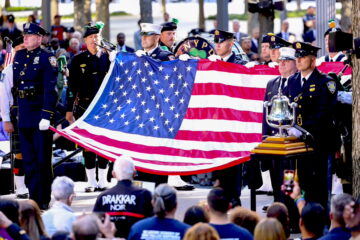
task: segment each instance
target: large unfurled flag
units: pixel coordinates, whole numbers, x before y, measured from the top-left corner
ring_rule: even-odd
[[[69,127],[61,131],[53,129],[65,137],[94,152],[111,160],[121,155],[127,155],[133,158],[138,170],[152,173],[182,175],[206,172],[231,166],[247,161],[251,150],[261,141],[261,130],[264,93],[267,81],[279,75],[277,69],[264,66],[259,66],[249,69],[243,66],[224,62],[212,62],[205,60],[199,60],[159,62],[147,56],[139,57],[133,54],[125,53],[119,53],[116,58],[103,82],[102,86],[91,104],[82,117]]]

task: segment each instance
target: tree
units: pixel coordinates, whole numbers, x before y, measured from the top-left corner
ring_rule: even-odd
[[[300,11],[301,9],[301,0],[296,0],[297,6],[297,11]]]
[[[91,0],[74,0],[74,26],[75,30],[82,32],[83,32],[83,29],[84,25],[91,21]]]
[[[163,15],[167,12],[166,9],[166,0],[161,0],[162,10]]]
[[[109,40],[110,36],[110,32],[109,9],[109,0],[96,0],[96,13],[97,11],[96,19],[97,21],[101,21],[105,23],[105,25],[103,29],[102,30],[102,36],[107,40]]]
[[[351,27],[351,14],[352,4],[351,0],[341,0],[342,6],[341,11],[341,15],[340,26],[343,31],[348,32],[350,31]]]
[[[85,0],[84,3],[84,23],[86,24],[92,21],[91,12],[91,0]]]
[[[153,23],[152,10],[152,0],[140,0],[140,8],[141,22]]]
[[[4,8],[8,8],[12,6],[11,5],[10,0],[5,0],[5,3]]]
[[[355,58],[353,55],[352,60],[353,67],[352,78],[353,104],[352,107],[353,127],[352,134],[352,145],[353,179],[353,196],[357,197],[360,193],[360,146],[360,125],[359,121],[360,117],[360,60]],[[360,6],[360,2],[357,0],[352,0],[352,30],[354,38],[360,37],[360,14],[359,10]]]
[[[205,23],[204,5],[204,0],[198,0],[199,8],[199,28],[206,30]]]
[[[51,0],[51,23],[54,24],[54,16],[58,14],[59,14],[58,0]]]

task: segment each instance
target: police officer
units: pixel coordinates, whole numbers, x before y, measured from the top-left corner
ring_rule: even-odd
[[[162,27],[161,31],[159,44],[161,49],[166,50],[172,52],[174,51],[174,47],[176,39],[177,22],[166,22],[161,25]]]
[[[337,96],[337,89],[336,82],[327,76],[319,72],[315,65],[317,52],[319,48],[303,42],[294,42],[293,45],[296,51],[296,65],[299,72],[289,78],[287,87],[284,91],[289,98],[291,102],[296,102],[298,105],[296,109],[296,124],[310,133],[313,137],[313,144],[315,157],[313,161],[298,161],[298,169],[301,188],[305,190],[305,200],[319,202],[326,210],[328,201],[328,173],[328,161],[336,148],[332,145],[334,141],[334,112]],[[289,135],[299,137],[302,133],[294,127],[288,130]]]
[[[14,179],[16,190],[16,197],[20,199],[29,198],[28,190],[25,184],[25,180],[23,164],[19,138],[16,113],[17,113],[17,109],[12,106],[18,106],[14,101],[11,90],[13,86],[13,67],[12,62],[2,71],[0,81],[0,110],[4,125],[4,130],[10,134],[11,153],[15,154],[14,165],[14,170],[13,172],[15,176]],[[24,49],[23,42],[23,36],[19,36],[13,43],[12,46],[14,50],[14,54],[19,50]]]
[[[110,65],[109,55],[106,51],[99,47],[101,43],[101,37],[100,32],[103,26],[98,23],[96,24],[90,23],[85,26],[85,31],[83,37],[87,46],[87,50],[77,55],[72,59],[69,70],[68,88],[67,97],[67,109],[66,118],[71,124],[73,121],[73,117],[77,118],[81,117],[88,107],[95,96],[103,80],[109,69]],[[102,157],[98,156],[94,153],[84,150],[83,155],[85,162],[85,166],[88,184],[84,192],[102,191],[106,189],[107,181],[107,172],[108,160]],[[98,162],[98,183],[96,179],[96,157]]]
[[[316,60],[316,64],[317,66],[324,62],[344,62],[347,58],[345,54],[341,51],[337,52],[330,52],[329,45],[329,36],[330,32],[338,32],[342,30],[339,28],[330,28],[324,33],[325,49],[325,50],[328,54],[319,58]]]
[[[141,43],[144,50],[140,50],[136,51],[136,55],[139,56],[146,55],[150,56],[150,57],[161,61],[165,61],[174,60],[175,58],[173,53],[169,51],[161,49],[159,46],[160,35],[162,27],[162,26],[150,23],[142,23],[140,24],[141,28]]]
[[[285,47],[291,46],[291,43],[285,40],[280,37],[276,36],[272,34],[268,34],[270,37],[270,45],[269,43],[270,51],[270,55],[271,63],[267,64],[271,67],[278,66],[279,60],[280,51],[279,50],[280,48]]]
[[[56,104],[58,96],[56,91],[57,73],[57,65],[56,58],[47,51],[40,48],[42,36],[47,32],[36,24],[31,23],[27,23],[23,25],[24,31],[24,45],[26,49],[18,51],[14,59],[13,68],[13,74],[14,88],[13,93],[18,105],[18,122],[20,142],[25,174],[25,181],[29,190],[30,198],[36,201],[41,209],[47,209],[50,201],[51,185],[53,176],[52,171],[52,132],[48,129],[53,118]]]

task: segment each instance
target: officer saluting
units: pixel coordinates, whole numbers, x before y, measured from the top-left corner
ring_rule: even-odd
[[[67,108],[66,119],[72,124],[74,115],[76,119],[82,116],[95,96],[103,80],[109,69],[110,65],[109,54],[104,50],[99,47],[101,43],[101,39],[100,30],[104,27],[103,23],[100,22],[95,24],[91,23],[85,26],[85,31],[83,37],[87,46],[87,50],[75,56],[72,60],[69,70],[69,76],[68,83],[69,89],[67,93]],[[88,186],[85,188],[85,192],[92,192],[96,190],[102,191],[106,189],[107,179],[107,170],[108,160],[84,149],[83,154],[88,182]],[[96,157],[97,157],[99,169],[98,174],[99,183],[96,180]]]
[[[310,164],[298,162],[299,178],[302,184],[301,188],[306,192],[305,197],[307,201],[312,201],[319,202],[326,210],[328,199],[328,184],[327,180],[328,174],[328,160],[335,150],[333,145],[334,139],[334,112],[337,95],[337,90],[335,81],[331,78],[319,72],[315,65],[318,48],[306,43],[300,42],[294,42],[293,45],[296,51],[296,65],[299,71],[288,80],[288,86],[284,91],[289,98],[291,102],[296,102],[298,105],[296,109],[296,124],[310,133],[314,139],[315,159]],[[294,128],[288,130],[289,135],[300,137],[301,132]],[[303,172],[303,176],[299,175]]]
[[[41,209],[47,209],[50,201],[51,185],[53,176],[51,159],[52,157],[52,132],[48,130],[51,121],[53,117],[57,100],[56,84],[57,80],[57,65],[56,58],[47,51],[40,48],[42,38],[47,32],[36,24],[30,23],[24,24],[24,45],[26,49],[18,51],[14,59],[13,68],[13,79],[14,83],[13,92],[14,97],[18,105],[18,121],[20,142],[24,165],[25,175],[25,181],[29,190],[30,198],[36,201]]]

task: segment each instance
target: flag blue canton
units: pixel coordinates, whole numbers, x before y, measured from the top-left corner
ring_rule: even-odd
[[[104,89],[94,107],[86,117],[84,121],[90,124],[112,130],[141,135],[166,138],[174,138],[180,127],[186,112],[191,95],[197,67],[197,60],[182,61],[178,60],[165,62],[160,62],[149,57],[145,56],[139,58],[135,54],[121,53],[117,55],[113,69]]]

